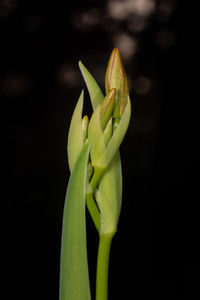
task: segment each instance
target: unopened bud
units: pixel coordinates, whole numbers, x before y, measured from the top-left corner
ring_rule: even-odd
[[[100,116],[102,129],[104,130],[113,112],[113,110],[115,103],[116,93],[116,89],[114,88],[110,90],[104,99],[101,104],[100,111]]]
[[[106,72],[105,81],[106,95],[111,89],[116,88],[116,93],[117,93],[115,106],[113,115],[115,119],[120,119],[122,116],[125,109],[127,103],[128,91],[128,86],[127,79],[126,75],[118,49],[114,48],[109,60]]]
[[[87,137],[87,133],[88,127],[89,119],[87,115],[85,115],[82,120],[82,129],[83,139],[83,143],[85,143]]]

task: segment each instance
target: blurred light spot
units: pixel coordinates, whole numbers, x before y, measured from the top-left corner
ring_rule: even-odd
[[[130,31],[139,32],[140,32],[146,29],[148,25],[148,21],[147,18],[146,18],[139,16],[134,16],[134,18],[131,18],[128,22],[128,28]]]
[[[115,19],[123,20],[126,19],[132,15],[136,15],[145,17],[146,16],[150,15],[155,9],[155,0],[126,0],[122,1],[118,0],[110,0],[108,4],[108,11],[111,16]]]
[[[77,86],[78,84],[79,86],[79,78],[78,74],[74,68],[66,64],[66,65],[61,66],[59,70],[58,71],[58,80],[64,85],[72,88]]]
[[[151,82],[149,78],[142,76],[140,76],[134,80],[133,83],[133,89],[136,94],[140,95],[144,95],[148,94],[151,88]]]
[[[77,12],[71,16],[71,22],[74,27],[80,30],[86,30],[95,26],[99,25],[101,21],[101,18],[99,10],[95,9],[90,9],[90,10],[82,12]]]
[[[116,35],[115,35],[113,39],[114,47],[118,48],[124,60],[128,60],[132,58],[135,54],[137,50],[137,46],[138,46],[136,39],[130,36],[125,33],[121,33]]]
[[[1,85],[2,93],[6,95],[7,96],[12,96],[22,94],[27,91],[30,86],[30,80],[21,74],[10,74],[3,80]]]
[[[164,48],[168,48],[172,46],[175,42],[176,38],[175,34],[167,29],[165,29],[161,30],[161,31],[157,33],[156,38],[156,42],[158,46]]]
[[[24,29],[31,32],[35,32],[39,30],[41,27],[41,17],[38,15],[32,15],[34,16],[29,16],[24,19],[24,21],[23,25]]]
[[[159,21],[164,22],[168,21],[168,20],[171,16],[175,10],[176,8],[176,0],[162,0],[158,6],[156,14]]]
[[[0,18],[6,18],[12,13],[15,8],[17,4],[17,0],[1,0],[0,5]]]

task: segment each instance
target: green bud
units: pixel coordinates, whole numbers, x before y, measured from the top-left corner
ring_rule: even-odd
[[[128,95],[128,86],[127,79],[126,75],[118,49],[114,48],[109,60],[106,72],[105,81],[106,95],[111,89],[116,88],[117,96],[116,102],[113,115],[115,119],[120,119],[122,116],[124,112],[127,103]]]
[[[105,144],[107,146],[112,136],[113,132],[113,120],[111,117],[107,124],[104,130],[104,134]]]
[[[114,109],[116,90],[112,89],[107,95],[102,102],[94,111],[90,120],[88,128],[88,139],[91,146],[91,158],[93,167],[95,166],[99,159],[102,155],[105,149],[106,145],[105,137],[104,135],[104,131],[103,131],[106,127],[113,113],[113,107]],[[108,141],[108,135],[106,132],[107,139]]]
[[[131,115],[131,105],[129,97],[128,96],[128,100],[126,108],[123,115],[110,140],[105,150],[96,165],[97,169],[98,168],[106,169],[117,150],[121,144],[126,133],[129,123]]]
[[[104,130],[113,112],[113,108],[114,108],[116,93],[116,88],[115,90],[114,88],[110,90],[102,102],[100,106],[100,115],[102,130]]]
[[[87,115],[85,115],[82,120],[82,130],[83,142],[84,144],[87,138],[87,133],[88,127],[89,119]]]
[[[118,149],[124,137],[128,127],[130,119],[131,113],[131,104],[128,96],[128,101],[123,115],[111,138],[109,133],[109,138],[107,138],[107,128],[103,132],[101,127],[100,116],[100,106],[95,110],[89,123],[88,132],[88,137],[89,143],[91,147],[91,152],[90,150],[92,164],[94,168],[94,173],[92,179],[90,183],[93,190],[97,185],[99,181],[101,176],[108,166]],[[107,126],[110,127],[109,121]]]

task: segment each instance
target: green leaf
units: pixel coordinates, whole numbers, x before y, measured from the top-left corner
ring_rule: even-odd
[[[87,167],[89,152],[89,146],[87,142],[81,152],[78,158],[71,175],[68,186],[65,203],[63,219],[61,254],[60,277],[60,300],[91,300],[90,292],[87,257],[86,232],[85,205],[86,182],[87,174]]]
[[[96,81],[87,69],[82,63],[83,62],[79,61],[79,66],[84,79],[88,89],[92,105],[93,109],[94,110],[95,110],[97,106],[101,103],[104,97],[102,92],[99,86]]]
[[[83,101],[84,95],[84,91],[82,91],[74,111],[73,114],[70,126],[68,137],[68,143],[67,147],[68,157],[68,162],[71,173],[73,169],[73,168],[78,157],[83,147],[84,143],[84,135],[82,123],[83,123],[82,118]]]

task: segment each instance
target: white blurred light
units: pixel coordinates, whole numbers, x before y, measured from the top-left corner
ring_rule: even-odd
[[[151,14],[155,9],[155,0],[126,0],[122,1],[118,0],[110,0],[108,4],[108,11],[110,15],[111,16],[115,19],[123,20],[131,16],[132,15],[136,15],[140,16],[145,17]]]
[[[120,33],[116,35],[115,35],[113,39],[114,47],[118,48],[122,57],[124,60],[128,60],[132,58],[135,54],[137,50],[138,44],[135,38],[134,38],[130,36],[125,33]]]

